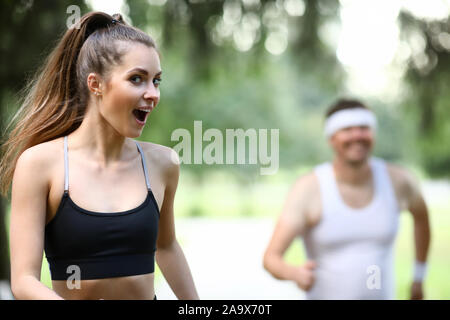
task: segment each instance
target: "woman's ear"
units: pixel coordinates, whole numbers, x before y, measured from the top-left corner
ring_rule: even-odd
[[[102,94],[101,87],[101,80],[98,74],[94,73],[90,73],[87,78],[87,84],[90,92],[97,96]]]

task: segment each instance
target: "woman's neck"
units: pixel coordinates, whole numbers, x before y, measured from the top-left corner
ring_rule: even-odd
[[[74,132],[70,134],[70,148],[81,152],[100,167],[105,168],[128,161],[130,157],[130,146],[127,138],[120,134],[105,121],[97,111],[91,109],[95,109],[90,107],[91,111],[87,112],[80,126]]]

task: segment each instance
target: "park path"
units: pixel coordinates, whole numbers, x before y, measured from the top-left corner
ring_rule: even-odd
[[[235,299],[239,300],[252,299],[260,300],[271,299],[285,299],[289,300],[304,299],[304,294],[295,284],[287,281],[280,281],[275,279],[262,268],[262,256],[273,231],[274,223],[271,219],[250,218],[242,219],[232,219],[191,218],[193,219],[177,219],[176,224],[176,232],[192,272],[195,284],[201,299],[222,300]],[[159,282],[155,283],[156,293],[159,299],[177,299],[162,276]]]

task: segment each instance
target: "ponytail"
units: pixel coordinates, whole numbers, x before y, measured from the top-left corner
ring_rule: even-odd
[[[32,81],[26,86],[24,99],[21,106],[5,129],[6,140],[2,145],[0,167],[0,193],[6,197],[12,180],[17,160],[24,151],[32,146],[58,138],[69,134],[79,127],[86,111],[89,93],[86,87],[86,80],[89,72],[105,73],[110,63],[119,62],[120,55],[114,45],[114,40],[131,41],[137,41],[156,48],[154,41],[146,34],[140,30],[125,24],[120,15],[111,16],[101,12],[92,12],[83,16],[77,24],[67,30],[53,51],[48,57],[42,69],[38,71]],[[13,124],[13,129],[7,132]]]

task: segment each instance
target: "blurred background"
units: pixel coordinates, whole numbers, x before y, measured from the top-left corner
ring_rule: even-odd
[[[273,175],[260,175],[259,165],[205,165],[183,164],[175,203],[177,236],[187,256],[201,299],[303,299],[303,293],[290,283],[274,280],[262,267],[262,255],[289,189],[294,180],[321,162],[330,160],[332,155],[322,134],[324,111],[338,98],[358,98],[372,108],[379,119],[375,155],[410,169],[419,180],[430,210],[432,241],[429,256],[429,272],[425,285],[426,299],[450,299],[450,182],[450,89],[450,1],[446,0],[161,0],[93,0],[89,1],[1,0],[0,5],[0,115],[2,131],[19,106],[20,92],[27,80],[40,65],[67,28],[68,6],[77,5],[83,14],[93,10],[122,14],[128,22],[149,33],[157,42],[162,55],[163,81],[161,87],[161,101],[139,139],[173,147],[179,142],[171,140],[171,133],[178,128],[185,128],[193,134],[194,120],[202,120],[203,130],[214,127],[224,133],[226,129],[279,129],[279,170]],[[396,245],[397,299],[408,299],[414,259],[412,220],[408,212],[401,214],[400,229]],[[0,297],[8,298],[9,261],[8,244],[9,199],[0,198]],[[158,269],[156,275],[156,292],[159,299],[175,299]],[[300,264],[306,256],[299,239],[287,252],[289,262]],[[45,258],[42,269],[42,282],[52,286]]]

